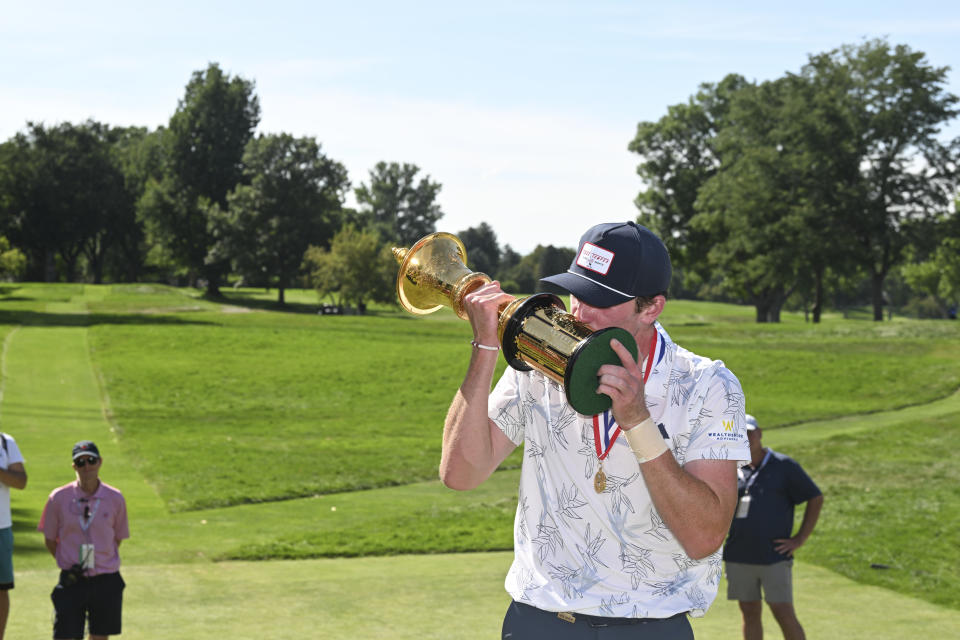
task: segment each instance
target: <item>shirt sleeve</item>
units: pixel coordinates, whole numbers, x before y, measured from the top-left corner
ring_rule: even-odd
[[[504,372],[491,394],[488,401],[488,416],[513,443],[519,446],[524,441],[525,423],[525,413],[521,400],[521,382],[519,372],[509,366]]]
[[[749,445],[746,435],[745,408],[744,395],[738,379],[720,363],[716,362],[711,370],[707,372],[699,397],[692,398],[687,417],[692,426],[686,453],[686,461],[701,459],[732,460],[743,462],[750,461]]]
[[[121,493],[119,496],[119,503],[117,508],[116,517],[114,528],[115,539],[118,541],[129,538],[129,530],[127,512],[125,501]]]
[[[59,524],[59,513],[56,507],[54,495],[52,493],[44,507],[37,529],[44,533],[45,538],[52,540],[58,540]]]
[[[21,463],[25,462],[24,458],[14,438],[8,435],[5,435],[7,442],[7,464]]]
[[[789,499],[796,505],[807,501],[822,494],[819,488],[799,464],[792,458],[789,462],[789,467],[790,471],[788,475],[787,492]]]

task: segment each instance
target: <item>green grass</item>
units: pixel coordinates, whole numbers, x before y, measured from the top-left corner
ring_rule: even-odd
[[[319,594],[306,586],[317,567],[382,567],[386,584],[411,577],[400,573],[443,562],[445,552],[509,550],[520,451],[480,489],[465,493],[449,492],[436,479],[442,421],[469,359],[470,326],[447,311],[415,319],[391,307],[374,307],[367,316],[317,316],[313,292],[289,292],[290,312],[276,312],[272,292],[226,290],[223,304],[201,298],[198,292],[158,286],[7,285],[0,289],[0,334],[5,337],[2,428],[16,436],[27,457],[30,485],[14,495],[19,599],[22,574],[43,583],[52,573],[52,562],[34,528],[48,491],[72,478],[67,452],[74,441],[91,436],[104,450],[104,480],[123,489],[130,505],[132,537],[123,547],[124,563],[141,581],[130,595],[156,597],[151,584],[171,589],[171,602],[197,602],[203,624],[221,625],[243,638],[253,634],[224,620],[247,618],[242,606],[227,601],[276,588],[265,606],[304,615],[290,593]],[[724,360],[740,377],[748,398],[747,408],[764,422],[766,442],[800,459],[828,497],[818,531],[801,552],[804,561],[828,568],[844,589],[856,589],[837,575],[897,592],[960,610],[960,586],[951,569],[959,565],[956,434],[960,407],[960,324],[941,321],[873,323],[830,315],[816,327],[789,313],[780,325],[755,325],[751,308],[671,300],[663,322],[675,340],[697,352]],[[424,638],[423,612],[450,605],[450,594],[465,586],[490,588],[490,595],[472,595],[462,637],[485,637],[496,632],[505,602],[501,584],[506,566],[476,567],[473,553],[461,562],[479,573],[437,581],[437,588],[403,582],[408,613],[386,607],[399,629],[417,629]],[[317,610],[336,624],[347,625],[332,595]],[[163,629],[147,599],[133,619]],[[355,636],[370,637],[389,628],[370,620]],[[828,593],[817,594],[818,610],[840,609]],[[325,560],[316,564],[303,558],[377,556],[377,560]],[[236,560],[297,558],[297,561],[247,564]],[[350,585],[323,574],[339,590],[350,593]],[[934,606],[931,630],[945,619]],[[704,638],[715,636],[709,614]],[[839,610],[832,622],[845,628]]]

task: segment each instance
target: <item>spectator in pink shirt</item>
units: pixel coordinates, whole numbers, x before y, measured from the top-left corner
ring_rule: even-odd
[[[44,533],[46,546],[54,557],[60,570],[60,578],[51,596],[55,608],[54,639],[83,639],[85,622],[89,619],[90,640],[99,640],[121,633],[122,594],[125,584],[119,572],[120,560],[118,550],[121,541],[129,537],[125,500],[120,491],[99,480],[102,459],[96,445],[90,441],[81,441],[74,446],[72,454],[77,480],[54,490],[48,498],[38,528]]]

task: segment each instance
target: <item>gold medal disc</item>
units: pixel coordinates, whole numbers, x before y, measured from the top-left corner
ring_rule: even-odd
[[[605,490],[606,484],[606,477],[602,469],[599,469],[595,475],[594,480],[594,487],[597,494],[601,493]]]

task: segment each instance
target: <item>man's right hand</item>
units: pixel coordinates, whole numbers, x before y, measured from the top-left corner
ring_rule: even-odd
[[[498,324],[501,308],[517,298],[502,291],[499,281],[492,281],[472,291],[464,296],[463,303],[473,330],[474,339],[477,343],[489,346],[499,345]]]

